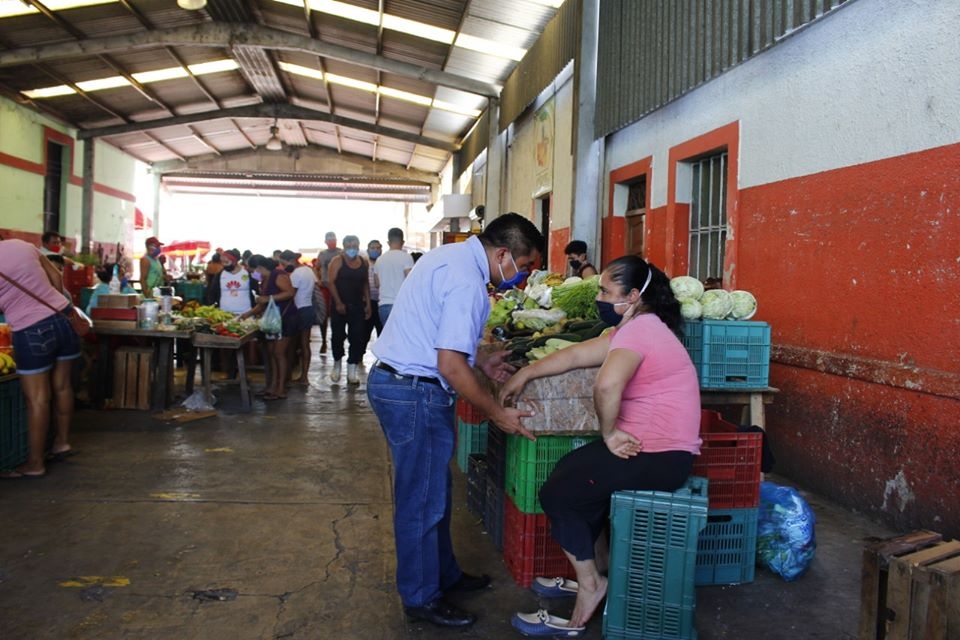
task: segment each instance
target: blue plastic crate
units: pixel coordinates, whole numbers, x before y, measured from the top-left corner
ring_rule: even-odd
[[[677,492],[619,491],[611,497],[611,532],[609,582],[603,621],[604,638],[668,638],[689,640],[696,637],[694,626],[695,595],[694,578],[698,534],[706,523],[708,506],[707,479],[693,476]]]
[[[758,508],[746,509],[712,509],[708,511],[706,526],[699,535],[696,563],[695,584],[699,586],[748,583],[753,581],[755,573]]]
[[[769,370],[771,339],[771,329],[767,323],[751,321],[715,320],[685,321],[683,343],[696,367],[701,389],[756,389],[769,387]]]
[[[21,391],[19,376],[8,376],[0,380],[0,470],[12,469],[25,462],[29,454],[28,426],[26,412],[26,403]]]
[[[456,455],[458,467],[463,473],[467,473],[468,469],[468,459],[470,454],[477,453],[485,454],[487,449],[488,427],[488,422],[485,421],[480,424],[467,423],[460,419],[457,419],[457,436]]]

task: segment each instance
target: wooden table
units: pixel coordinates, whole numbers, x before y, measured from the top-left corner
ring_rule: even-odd
[[[779,388],[767,387],[760,389],[728,390],[701,390],[701,405],[705,407],[716,406],[741,406],[741,424],[755,425],[765,429],[765,405],[772,404],[774,395],[779,392]]]
[[[175,340],[184,340],[189,345],[193,331],[105,327],[94,324],[92,331],[99,337],[105,338],[99,340],[99,359],[96,369],[96,379],[93,386],[93,400],[96,405],[101,405],[105,395],[105,386],[112,357],[110,336],[130,337],[147,339],[151,341],[155,350],[157,366],[155,382],[152,386],[150,406],[152,410],[163,410],[171,403],[173,394],[170,382],[172,378],[172,362],[173,348]],[[195,358],[191,357],[187,359],[186,389],[188,394],[192,392],[193,380],[195,373]]]
[[[248,413],[252,407],[251,395],[246,370],[244,351],[243,347],[256,337],[255,330],[240,337],[232,337],[203,333],[194,333],[192,339],[193,345],[201,351],[201,376],[206,402],[212,406],[211,375],[211,360],[213,349],[229,349],[235,352],[237,367],[237,374],[240,382],[242,410]]]

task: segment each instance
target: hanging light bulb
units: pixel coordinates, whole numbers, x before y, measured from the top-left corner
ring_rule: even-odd
[[[272,151],[277,151],[282,150],[283,146],[282,140],[279,136],[279,129],[275,123],[270,129],[271,135],[265,146],[266,149]]]
[[[177,0],[177,5],[181,8],[187,10],[199,10],[205,7],[206,3],[206,0]]]

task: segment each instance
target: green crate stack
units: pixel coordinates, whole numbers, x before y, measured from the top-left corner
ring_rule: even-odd
[[[562,436],[539,435],[534,443],[521,436],[509,435],[507,439],[507,450],[505,480],[505,492],[522,513],[531,514],[542,514],[543,510],[539,500],[539,491],[560,458],[573,450],[598,439],[597,435]]]
[[[468,473],[469,456],[476,453],[485,454],[487,449],[487,444],[489,425],[487,421],[477,424],[468,423],[458,418],[457,423],[457,436],[456,455],[458,468],[464,473]]]
[[[697,636],[694,626],[695,602],[695,569],[699,534],[706,524],[708,508],[707,482],[705,478],[691,476],[683,487],[675,492],[629,491],[615,492],[611,499],[611,535],[607,598],[603,618],[603,637],[609,640],[648,640],[652,639],[695,640]]]
[[[10,376],[0,382],[0,470],[12,469],[26,461],[29,451],[29,446],[27,433],[28,427],[26,413],[26,403],[21,391],[19,376]]]

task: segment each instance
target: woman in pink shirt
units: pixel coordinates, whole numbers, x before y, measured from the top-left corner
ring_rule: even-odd
[[[599,366],[593,393],[602,439],[572,451],[559,461],[540,492],[541,503],[551,525],[552,535],[559,543],[576,571],[577,583],[538,577],[532,587],[547,595],[558,589],[577,595],[576,604],[567,628],[575,634],[582,630],[606,594],[607,579],[598,572],[594,547],[606,523],[611,495],[618,490],[650,490],[673,491],[684,484],[692,468],[693,456],[699,454],[700,394],[696,371],[678,336],[682,335],[681,307],[671,291],[666,274],[637,256],[625,256],[610,262],[601,274],[597,303],[600,318],[616,328],[596,338],[562,350],[520,369],[502,388],[500,402],[515,401],[528,381],[573,370]],[[513,624],[523,626],[528,614],[517,614]]]
[[[81,356],[79,339],[63,311],[70,305],[64,295],[61,274],[33,245],[17,239],[0,240],[0,307],[13,331],[13,345],[22,389],[27,402],[29,437],[29,455],[27,461],[14,470],[1,473],[2,478],[37,478],[45,475],[45,447],[52,403],[54,411],[56,434],[51,451],[51,456],[60,457],[73,453],[68,438],[74,405],[74,394],[71,382],[72,361]]]

